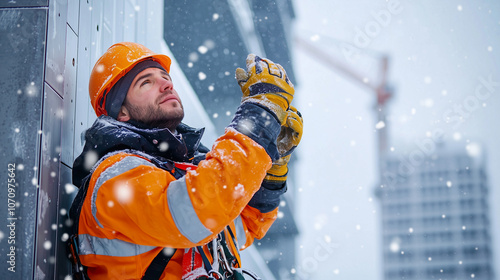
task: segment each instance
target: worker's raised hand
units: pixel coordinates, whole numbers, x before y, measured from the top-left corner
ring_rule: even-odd
[[[282,158],[290,155],[296,147],[297,147],[301,140],[303,129],[303,120],[302,116],[298,110],[294,107],[290,106],[289,110],[287,110],[287,116],[284,123],[281,128],[281,131],[277,139],[277,145],[279,153]]]
[[[286,113],[286,118],[281,128],[281,131],[277,139],[277,146],[280,156],[278,160],[274,161],[270,170],[268,170],[265,180],[274,183],[284,183],[287,178],[288,169],[287,165],[290,159],[292,153],[301,141],[303,129],[303,118],[299,111],[294,107],[290,105],[290,109]]]
[[[242,102],[251,102],[258,103],[270,109],[277,117],[282,124],[285,120],[286,116],[286,112],[289,107],[294,95],[294,87],[282,66],[274,63],[270,60],[257,56],[253,54],[249,54],[246,60],[246,71],[241,68],[236,68],[236,78],[241,88],[243,95]]]

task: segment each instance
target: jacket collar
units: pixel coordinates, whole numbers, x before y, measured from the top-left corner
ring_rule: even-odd
[[[163,161],[167,160],[189,162],[193,157],[200,147],[200,142],[205,128],[197,129],[193,128],[181,123],[177,128],[178,135],[173,135],[169,129],[147,128],[141,128],[125,122],[120,122],[109,116],[100,116],[89,129],[85,132],[85,145],[82,153],[77,158],[74,163],[73,170],[73,181],[76,183],[88,175],[92,166],[85,162],[85,157],[90,153],[97,154],[97,159],[99,159],[109,152],[125,149],[131,149],[141,151],[158,158]]]

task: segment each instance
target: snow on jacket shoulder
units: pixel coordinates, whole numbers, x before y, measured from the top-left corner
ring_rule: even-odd
[[[164,247],[177,248],[188,248],[204,244],[212,239],[228,225],[232,225],[236,230],[240,245],[247,246],[253,242],[253,238],[261,238],[275,220],[277,209],[263,214],[257,209],[247,205],[254,194],[259,190],[261,183],[272,163],[266,151],[249,137],[229,127],[223,136],[219,137],[211,151],[206,154],[206,159],[200,162],[197,169],[188,171],[183,177],[177,179],[169,172],[158,167],[146,156],[130,152],[116,152],[103,158],[93,172],[90,179],[88,191],[80,214],[79,227],[80,257],[83,265],[87,266],[90,279],[140,279],[152,260]],[[163,274],[161,279],[180,279],[182,271],[181,264],[183,250],[177,250]]]

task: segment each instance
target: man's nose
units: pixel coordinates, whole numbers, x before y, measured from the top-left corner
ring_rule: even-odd
[[[171,90],[173,89],[173,82],[169,80],[167,80],[163,78],[161,78],[161,84],[160,82],[161,89],[162,91]]]

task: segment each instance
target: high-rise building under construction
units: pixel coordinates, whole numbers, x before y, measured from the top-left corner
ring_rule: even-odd
[[[381,203],[383,258],[383,272],[385,280],[402,279],[479,279],[485,280],[494,279],[494,268],[492,254],[492,237],[490,233],[490,218],[488,200],[489,190],[485,159],[479,152],[479,146],[470,144],[465,148],[452,148],[448,145],[440,144],[434,146],[431,151],[417,148],[405,155],[392,155],[385,158],[382,173],[382,185],[377,188],[377,195]]]

